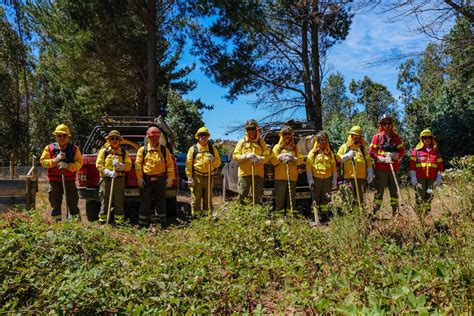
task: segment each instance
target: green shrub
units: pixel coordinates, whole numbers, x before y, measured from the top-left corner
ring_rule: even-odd
[[[474,268],[472,210],[468,204],[456,205],[457,211],[445,214],[445,230],[425,229],[416,223],[403,218],[371,226],[359,213],[343,212],[334,218],[328,228],[311,228],[305,219],[271,220],[267,208],[259,207],[255,210],[231,202],[218,209],[217,214],[194,221],[187,226],[173,227],[153,233],[131,227],[117,228],[80,223],[54,224],[36,213],[12,212],[0,216],[0,312],[81,313],[113,312],[122,313],[156,313],[163,312],[186,313],[322,313],[397,314],[401,313],[438,314],[471,312]],[[467,183],[460,181],[449,186],[454,192]]]

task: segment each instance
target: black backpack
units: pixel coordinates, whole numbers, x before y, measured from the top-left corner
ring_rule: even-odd
[[[193,153],[191,167],[192,165],[192,173],[194,176],[194,161],[196,157],[199,152],[198,149],[197,144],[194,144],[193,147]],[[214,148],[211,142],[208,142],[209,152],[214,158]]]

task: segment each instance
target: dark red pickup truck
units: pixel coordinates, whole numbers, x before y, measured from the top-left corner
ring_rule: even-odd
[[[77,174],[77,180],[79,197],[86,200],[86,214],[89,221],[97,221],[100,208],[99,191],[99,173],[95,165],[98,152],[105,143],[105,137],[109,131],[114,129],[119,131],[124,139],[121,146],[128,150],[133,163],[135,160],[137,151],[143,145],[147,127],[151,124],[155,124],[159,126],[162,131],[162,136],[160,142],[168,148],[172,154],[173,154],[174,134],[161,117],[158,118],[147,117],[106,116],[102,118],[101,125],[95,127],[91,133],[82,150],[84,160],[84,164]],[[132,223],[138,222],[138,214],[140,199],[140,193],[134,168],[133,166],[131,171],[125,174],[126,179],[125,200],[125,217]],[[176,160],[173,155],[173,163],[175,164],[176,180],[171,187],[166,190],[167,217],[172,218],[176,217],[178,172],[176,164]]]

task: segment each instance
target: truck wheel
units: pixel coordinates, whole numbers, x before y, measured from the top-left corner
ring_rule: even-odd
[[[166,201],[166,217],[169,218],[176,218],[177,214],[177,202],[176,197],[172,198],[167,198]]]
[[[100,202],[99,202],[95,200],[87,200],[86,203],[86,215],[89,222],[97,221],[99,218],[100,206],[101,206]]]

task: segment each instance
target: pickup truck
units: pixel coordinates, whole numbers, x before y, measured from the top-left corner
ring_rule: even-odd
[[[305,164],[298,166],[298,176],[296,188],[296,208],[303,216],[311,216],[311,192],[307,181]],[[307,155],[312,148],[316,131],[309,123],[291,121],[283,125],[290,125],[294,129],[295,141],[297,145],[304,157],[305,162]],[[238,193],[238,162],[232,159],[223,168],[223,197],[225,201],[231,196]],[[264,186],[262,198],[264,202],[274,204],[274,167],[270,162],[264,165]],[[267,145],[271,151],[278,142],[280,128],[271,127],[273,128],[263,128],[261,134]]]
[[[173,155],[174,134],[161,117],[156,118],[151,117],[107,116],[102,118],[101,124],[95,127],[91,133],[82,149],[84,164],[77,174],[77,185],[80,198],[85,200],[86,208],[86,215],[89,221],[96,221],[100,210],[99,189],[99,173],[96,167],[96,161],[97,155],[100,149],[105,143],[105,137],[109,131],[114,129],[119,131],[124,139],[121,146],[128,150],[132,161],[135,161],[137,151],[143,145],[147,128],[150,124],[154,124],[158,125],[162,132],[160,142],[168,148]],[[133,166],[131,171],[125,174],[125,218],[132,224],[138,222],[138,215],[140,200],[140,193],[134,168]],[[175,158],[173,162],[175,166],[176,180],[171,187],[166,189],[167,218],[176,218],[178,172]]]

